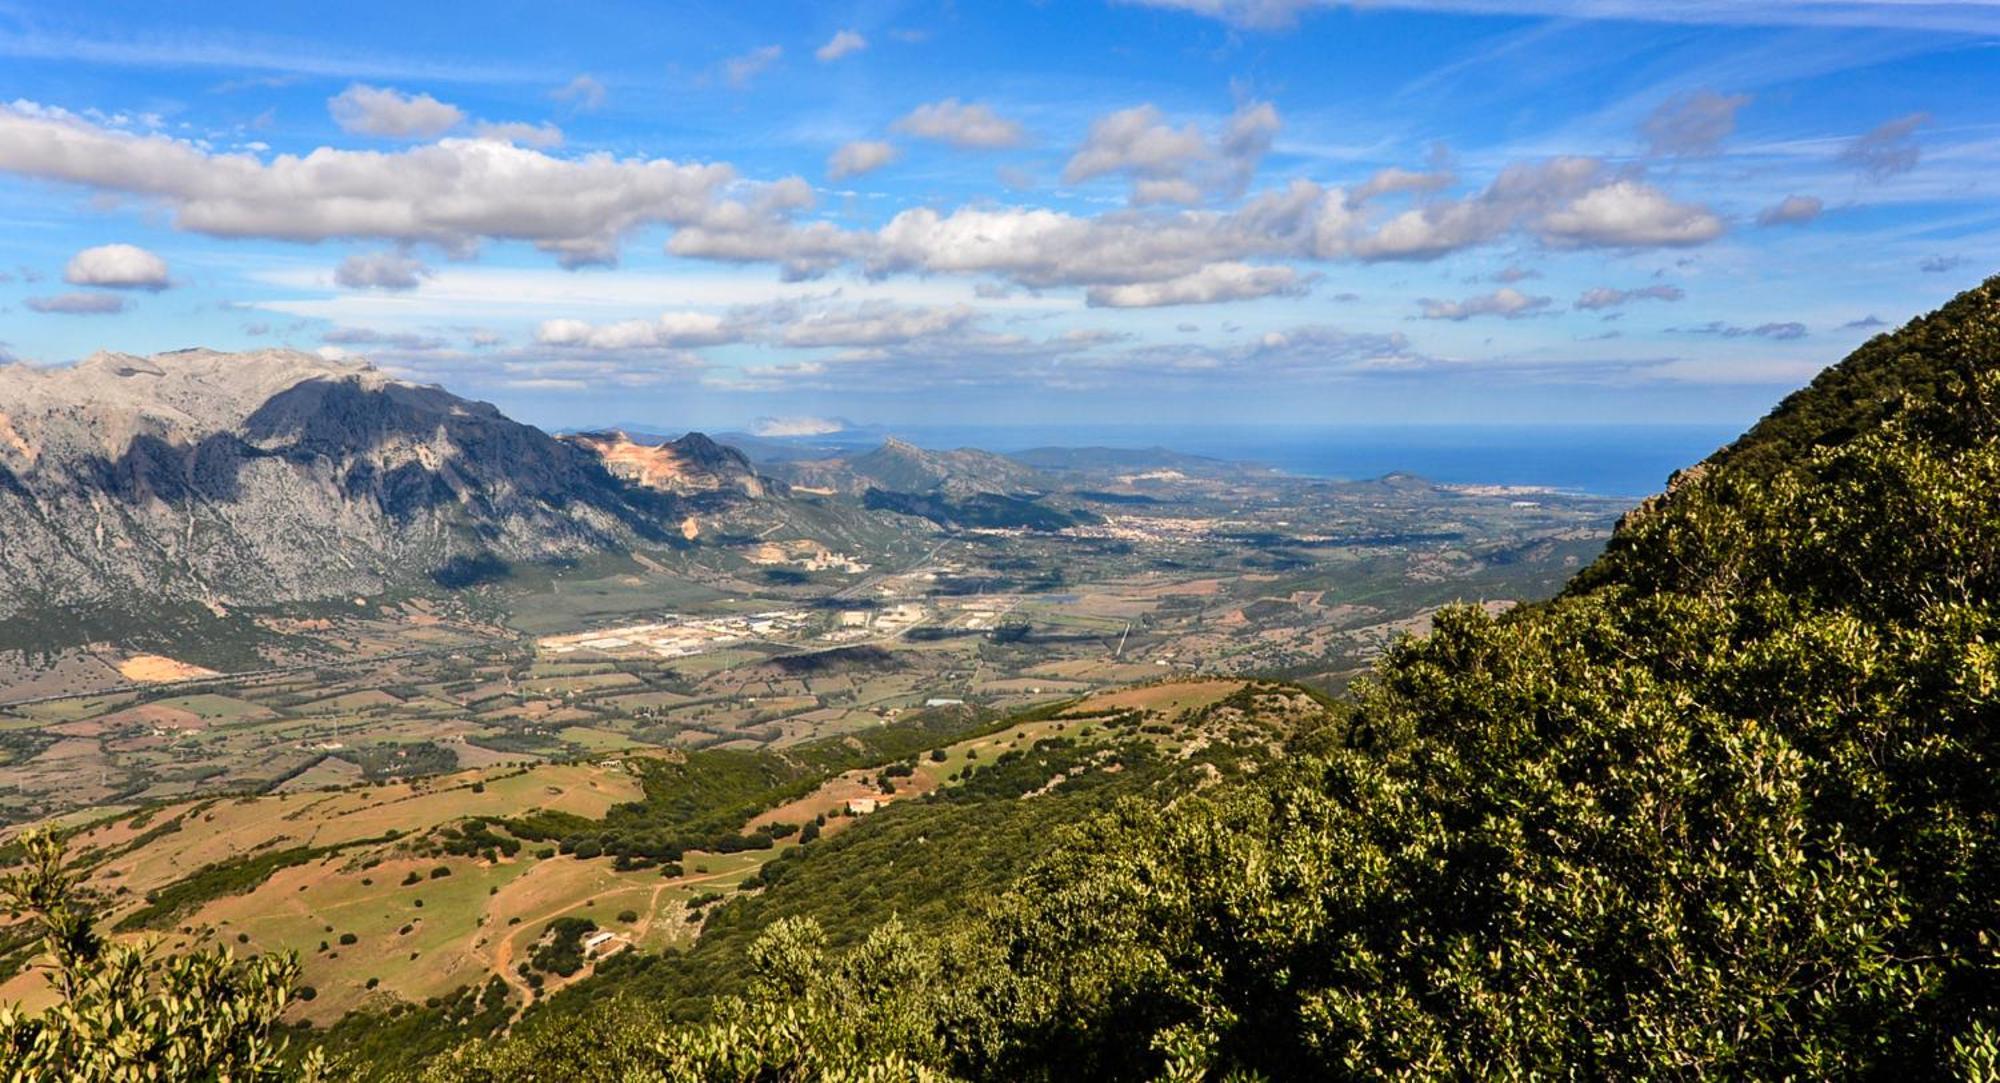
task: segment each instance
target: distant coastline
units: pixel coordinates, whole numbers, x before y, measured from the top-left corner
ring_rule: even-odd
[[[973,447],[1005,453],[1050,446],[1165,447],[1181,453],[1262,464],[1295,476],[1355,480],[1402,472],[1450,485],[1526,487],[1637,500],[1662,490],[1673,471],[1702,459],[1737,436],[1741,425],[1306,426],[1230,427],[1112,426],[907,426],[861,429],[816,438],[829,443],[872,445],[889,432],[930,448]]]

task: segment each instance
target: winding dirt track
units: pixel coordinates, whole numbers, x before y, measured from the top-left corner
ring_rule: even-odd
[[[591,895],[570,900],[531,916],[521,913],[520,925],[508,927],[485,947],[471,949],[468,954],[487,963],[490,970],[520,995],[524,1006],[535,998],[534,992],[513,967],[513,960],[523,934],[535,933],[529,942],[539,938],[541,927],[551,920],[585,908],[593,901],[630,890],[629,884],[615,884]],[[741,874],[733,871],[663,880],[652,888],[644,914],[628,938],[634,945],[650,931],[659,914],[662,894],[676,887],[709,882]],[[587,976],[592,968],[588,967],[570,978],[552,978],[544,987],[550,992]],[[495,916],[490,905],[484,912],[490,926]]]

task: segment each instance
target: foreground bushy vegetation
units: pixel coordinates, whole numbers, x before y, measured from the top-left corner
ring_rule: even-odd
[[[1286,770],[1174,802],[1127,801],[1083,823],[996,902],[944,934],[916,937],[892,921],[843,951],[806,917],[773,924],[752,949],[753,983],[699,1024],[675,1024],[643,1000],[610,1005],[577,1027],[530,1029],[496,1048],[468,1049],[432,1068],[438,1078],[534,1078],[547,1059],[588,1043],[592,1070],[679,1079],[882,1078],[1319,1078],[1452,1075],[1994,1078],[2000,1067],[2000,794],[1994,783],[2000,630],[2000,279],[1902,332],[1876,340],[1659,502],[1628,519],[1607,556],[1558,600],[1496,619],[1462,608],[1387,656],[1345,723],[1303,735]]]
[[[136,946],[108,944],[97,930],[101,917],[80,885],[81,873],[66,864],[64,847],[53,835],[29,834],[21,840],[19,865],[0,879],[0,901],[42,933],[41,958],[61,1003],[40,1014],[0,1005],[0,1064],[9,1080],[62,1080],[71,1083],[119,1083],[130,1080],[243,1080],[283,1076],[311,1079],[323,1074],[317,1054],[286,1066],[276,1022],[293,996],[299,972],[296,958],[264,955],[238,962],[224,949],[164,959]]]

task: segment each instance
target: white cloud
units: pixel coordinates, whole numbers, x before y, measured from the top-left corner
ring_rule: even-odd
[[[1092,287],[1087,291],[1089,305],[1106,307],[1148,307],[1212,303],[1255,299],[1277,295],[1295,296],[1305,293],[1307,281],[1292,268],[1283,266],[1256,267],[1240,263],[1220,263],[1206,266],[1190,274],[1163,281]]]
[[[1538,227],[1546,241],[1596,247],[1659,247],[1701,244],[1720,236],[1725,229],[1721,219],[1703,207],[1675,203],[1661,191],[1638,181],[1620,180],[1587,191],[1563,208],[1544,217]]]
[[[828,158],[827,173],[829,179],[838,180],[871,172],[895,161],[899,154],[897,148],[887,142],[873,141],[857,141],[842,145]]]
[[[864,36],[852,30],[842,29],[837,32],[824,44],[815,51],[815,57],[822,63],[831,62],[865,49],[868,44]]]
[[[429,139],[442,135],[467,119],[463,111],[426,94],[408,95],[395,90],[356,83],[329,100],[329,111],[340,128],[350,133],[397,139]]]
[[[1748,95],[1722,95],[1710,89],[1702,88],[1670,98],[1657,107],[1641,125],[1640,132],[1648,140],[1649,152],[1655,157],[1711,155],[1734,130],[1736,112],[1751,101]]]
[[[873,276],[902,272],[992,276],[1033,288],[1155,283],[1190,275],[1212,265],[1276,259],[1427,260],[1526,231],[1552,247],[1658,247],[1697,244],[1721,234],[1722,221],[1703,207],[1678,203],[1644,182],[1609,174],[1598,159],[1562,158],[1507,168],[1483,191],[1461,199],[1436,199],[1381,221],[1353,202],[1346,190],[1302,180],[1258,194],[1234,210],[1124,211],[1086,217],[1044,208],[969,206],[946,212],[923,207],[901,211],[875,232],[847,230],[823,221],[801,226],[766,215],[749,215],[740,229],[719,216],[676,233],[668,242],[674,254],[747,262],[777,262],[792,274],[812,275],[852,262]]]
[[[727,59],[723,64],[723,72],[730,85],[739,88],[747,87],[753,79],[781,59],[783,52],[782,46],[774,44],[757,48],[738,56]]]
[[[1539,314],[1550,306],[1553,299],[1546,296],[1529,296],[1509,287],[1504,287],[1489,294],[1477,296],[1458,301],[1423,298],[1418,301],[1423,319],[1436,320],[1464,321],[1477,316],[1497,316],[1508,319],[1517,319]]]
[[[121,313],[127,308],[126,298],[117,295],[105,293],[73,292],[59,295],[27,298],[24,303],[32,311],[47,314],[78,315],[105,315]]]
[[[453,139],[390,153],[326,148],[264,160],[245,154],[217,154],[198,145],[160,135],[136,135],[107,129],[60,111],[19,102],[0,108],[0,171],[157,200],[170,208],[177,227],[214,236],[310,241],[358,237],[434,244],[461,251],[484,239],[522,240],[556,255],[566,265],[613,262],[622,236],[646,224],[684,225],[741,214],[742,206],[719,198],[737,176],[727,165],[684,164],[662,159],[617,159],[603,153],[567,160],[503,142]]]
[[[1662,284],[1627,290],[1605,287],[1597,287],[1587,290],[1578,298],[1573,307],[1579,310],[1600,310],[1617,307],[1639,300],[1657,300],[1667,302],[1676,302],[1685,298],[1685,291],[1675,286]]]
[[[542,345],[578,347],[605,351],[699,347],[741,341],[748,329],[718,315],[698,312],[669,312],[651,321],[630,320],[598,325],[575,319],[553,319],[542,322],[536,331],[536,341]]]
[[[544,149],[560,147],[566,138],[560,128],[550,123],[533,124],[522,122],[483,122],[475,126],[474,131],[478,138]]]
[[[172,284],[166,262],[150,251],[128,244],[110,244],[84,249],[73,256],[65,269],[64,282],[74,285],[157,291],[168,288]]]
[[[413,290],[432,274],[431,268],[407,253],[396,251],[349,255],[336,268],[334,277],[337,284],[348,289],[376,289],[394,291]]]
[[[606,98],[607,92],[604,84],[589,74],[580,74],[563,86],[551,91],[549,96],[554,100],[564,103],[580,112],[590,112],[602,107]]]
[[[1093,122],[1086,139],[1064,167],[1062,181],[1072,185],[1110,174],[1122,174],[1132,179],[1132,202],[1138,205],[1162,203],[1192,204],[1211,194],[1237,194],[1246,186],[1281,125],[1276,110],[1270,103],[1253,102],[1240,107],[1212,141],[1191,123],[1176,128],[1165,121],[1157,108],[1149,104],[1115,112]]]
[[[1811,196],[1789,195],[1780,201],[1760,211],[1757,217],[1757,224],[1765,227],[1787,224],[1802,224],[1814,220],[1823,212],[1824,204],[1819,197]]]
[[[752,422],[751,431],[754,435],[773,438],[805,437],[827,435],[844,431],[848,425],[837,419],[803,416],[784,417],[761,417]]]
[[[941,101],[922,105],[893,124],[896,131],[921,138],[944,142],[961,148],[992,149],[1018,146],[1026,140],[1025,130],[1016,122],[1000,117],[984,104],[964,104],[954,97]]]
[[[873,231],[811,216],[816,196],[802,178],[746,183],[730,167],[595,155],[564,157],[501,141],[457,138],[395,151],[316,150],[304,155],[222,154],[183,140],[111,130],[58,110],[19,103],[0,107],[0,170],[164,204],[178,228],[218,236],[303,241],[369,239],[407,246],[426,242],[462,256],[487,240],[521,240],[552,254],[566,267],[616,262],[623,239],[644,226],[667,225],[669,254],[724,262],[774,264],[786,279],[804,279],[849,266],[870,274],[962,274],[1034,288],[1115,286],[1188,280],[1154,295],[1215,293],[1222,283],[1280,286],[1268,268],[1255,280],[1228,266],[1293,261],[1428,259],[1524,234],[1552,247],[1663,247],[1701,243],[1722,233],[1722,221],[1705,207],[1677,202],[1631,172],[1613,173],[1597,158],[1559,158],[1507,167],[1482,190],[1460,198],[1430,196],[1398,213],[1380,212],[1345,189],[1303,179],[1252,195],[1230,209],[1126,209],[1092,216],[1036,207],[972,205],[950,210],[907,208]],[[1147,151],[1148,138],[1122,144],[1121,166],[1139,184],[1191,185],[1208,194],[1245,176],[1276,123],[1275,113],[1253,104],[1238,113],[1193,165],[1178,151]],[[1373,197],[1437,187],[1437,181],[1376,176]]]
[[[1703,206],[1675,202],[1655,187],[1630,177],[1607,178],[1603,161],[1586,157],[1559,157],[1536,163],[1520,163],[1507,167],[1481,192],[1460,200],[1443,199],[1408,210],[1354,239],[1354,253],[1365,259],[1430,259],[1499,238],[1524,227],[1546,243],[1561,247],[1653,247],[1701,244],[1722,234],[1723,221]]]
[[[1206,141],[1193,123],[1177,129],[1163,123],[1159,109],[1149,104],[1112,113],[1094,122],[1084,143],[1066,165],[1062,175],[1065,183],[1077,183],[1108,173],[1123,171],[1149,177],[1176,176],[1209,153]]]

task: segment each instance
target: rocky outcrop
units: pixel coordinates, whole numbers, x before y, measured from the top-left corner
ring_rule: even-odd
[[[784,483],[759,475],[748,458],[739,450],[722,444],[701,433],[693,431],[674,441],[652,444],[636,441],[622,431],[613,431],[568,434],[560,438],[597,456],[612,473],[640,487],[682,496],[709,493],[735,493],[755,500],[784,493]]]

